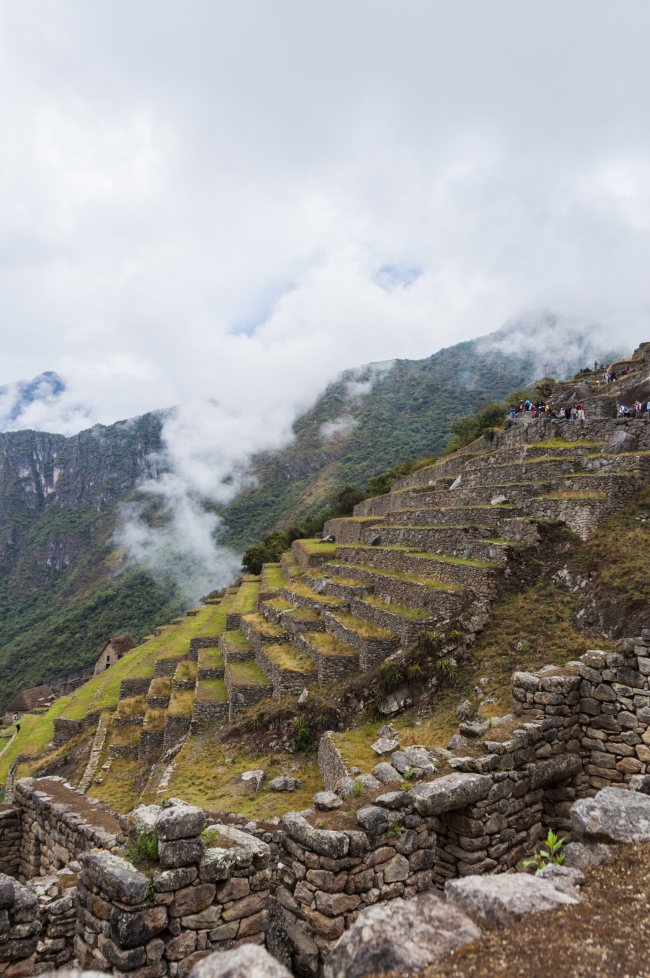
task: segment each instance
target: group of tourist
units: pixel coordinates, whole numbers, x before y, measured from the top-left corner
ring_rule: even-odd
[[[519,404],[519,413],[530,412],[532,418],[536,420],[541,418],[550,419],[585,420],[584,409],[584,403],[580,402],[573,406],[556,408],[552,406],[552,399],[547,402],[534,403],[529,400],[524,401]],[[511,405],[509,415],[511,420],[514,420],[516,416],[516,407]]]

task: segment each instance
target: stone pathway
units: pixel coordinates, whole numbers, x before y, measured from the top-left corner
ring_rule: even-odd
[[[108,714],[101,714],[98,727],[93,743],[89,760],[86,769],[78,787],[79,792],[85,793],[90,785],[97,768],[106,737],[108,724]]]

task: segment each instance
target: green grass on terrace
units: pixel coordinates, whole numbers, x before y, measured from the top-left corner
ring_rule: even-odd
[[[599,442],[589,441],[585,439],[580,439],[576,441],[571,441],[560,438],[554,438],[539,442],[532,443],[527,446],[529,449],[544,448],[565,448],[569,449],[576,448],[594,448],[605,443]]]
[[[164,732],[167,714],[167,709],[157,708],[155,709],[149,709],[145,715],[143,729],[151,730],[160,732]]]
[[[240,587],[229,609],[230,613],[243,615],[255,611],[260,590],[260,584],[259,579],[248,583],[243,583]]]
[[[263,602],[263,605],[272,609],[278,612],[291,610],[292,606],[286,599],[280,597],[269,599]],[[282,586],[285,587],[284,579]]]
[[[591,493],[569,492],[565,493],[556,493],[538,497],[536,497],[542,501],[547,500],[571,500],[579,502],[580,500],[589,499],[607,499],[607,493],[595,492]]]
[[[199,650],[198,665],[198,669],[220,669],[224,666],[222,654],[219,648],[215,647],[210,648],[203,648]]]
[[[150,696],[164,697],[171,695],[172,683],[172,679],[171,675],[166,677],[160,677],[153,680],[150,686],[148,694]]]
[[[178,664],[173,678],[178,681],[192,681],[196,680],[197,668],[197,662],[183,661]]]
[[[319,654],[325,656],[333,655],[338,656],[357,657],[357,652],[349,645],[337,639],[328,633],[322,632],[314,632],[304,636],[310,645]]]
[[[329,555],[334,553],[335,544],[327,543],[323,543],[318,539],[313,539],[307,538],[294,541],[296,547],[308,555],[318,554]]]
[[[287,567],[290,579],[297,577],[303,574],[303,569],[297,561],[291,551],[287,551],[282,556]]]
[[[191,716],[194,699],[194,690],[177,690],[172,692],[169,706],[167,711],[169,716]]]
[[[212,614],[209,619],[197,633],[195,637],[203,637],[210,638],[217,637],[224,631],[225,627],[226,616],[236,596],[236,593],[226,595],[218,605],[214,606]]]
[[[261,590],[264,591],[270,589],[282,587],[285,581],[280,562],[273,564],[263,564],[261,584]]]
[[[266,655],[274,665],[282,671],[287,672],[305,674],[312,674],[317,671],[316,666],[311,658],[299,651],[289,644],[273,644],[265,647],[264,651]]]
[[[336,606],[345,604],[344,600],[333,597],[318,594],[314,592],[305,584],[293,580],[290,585],[285,585],[285,590],[289,593],[308,598],[319,604]]]
[[[500,566],[494,562],[455,557],[449,554],[433,554],[416,548],[393,546],[376,546],[353,544],[349,545],[337,545],[337,550],[359,550],[371,552],[382,551],[401,551],[408,555],[435,562],[450,563],[462,565],[490,568]],[[488,541],[492,542],[500,542],[509,545],[515,545],[508,541]],[[391,572],[389,576],[397,576]],[[372,567],[367,568],[374,571]]]
[[[266,639],[268,640],[285,637],[287,633],[283,627],[265,619],[261,613],[255,613],[244,616],[243,620],[260,636],[262,640]]]
[[[220,679],[199,679],[197,687],[196,700],[203,702],[226,702],[228,699],[228,692],[224,680]]]
[[[393,638],[393,633],[389,631],[363,619],[356,618],[353,614],[338,612],[335,616],[338,621],[346,628],[364,638],[382,640],[389,640]]]
[[[393,603],[388,604],[373,596],[369,595],[361,599],[365,603],[391,614],[408,619],[426,619],[431,617],[434,613],[430,611],[398,605]]]
[[[297,607],[287,611],[286,614],[293,620],[304,622],[313,622],[321,620],[321,616],[317,613],[308,609]]]
[[[124,699],[119,702],[115,715],[123,717],[144,716],[146,712],[146,695]]]
[[[232,630],[224,633],[224,640],[228,648],[231,649],[241,651],[249,651],[253,649],[251,645],[240,630]]]
[[[228,674],[234,686],[271,686],[271,681],[255,662],[250,661],[246,662],[233,662],[228,665]]]
[[[349,568],[366,573],[408,582],[434,590],[460,592],[464,590],[462,586],[445,583],[412,575],[402,572],[386,570],[373,567],[369,565],[345,563],[336,563],[332,562],[329,566],[340,568],[342,572]],[[356,582],[355,583],[360,584],[363,582]]]
[[[133,746],[139,743],[142,728],[138,725],[116,726],[111,735],[111,744],[118,746]]]

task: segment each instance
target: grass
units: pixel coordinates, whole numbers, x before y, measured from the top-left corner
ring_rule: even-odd
[[[393,633],[389,631],[363,619],[356,618],[353,614],[338,612],[335,617],[341,624],[349,630],[365,638],[381,640],[389,640],[395,637]]]
[[[230,606],[229,612],[233,614],[238,614],[243,615],[248,614],[256,610],[260,589],[260,584],[259,579],[241,585]]]
[[[144,721],[143,728],[144,729],[163,732],[165,728],[167,713],[167,709],[158,708],[147,710]]]
[[[580,439],[576,441],[570,441],[560,438],[554,438],[539,442],[531,443],[530,448],[565,448],[569,449],[578,448],[596,448],[603,444],[603,442],[595,442],[584,439]]]
[[[295,547],[303,552],[306,556],[311,556],[315,554],[329,556],[335,553],[336,544],[324,543],[317,539],[300,539],[293,542]]]
[[[269,599],[263,602],[264,606],[268,607],[277,612],[289,610],[293,607],[286,599],[280,597]],[[281,586],[285,585],[284,579]]]
[[[252,650],[252,646],[240,630],[234,630],[232,631],[225,632],[223,637],[228,649],[234,651],[247,652]]]
[[[226,616],[229,611],[237,592],[226,595],[218,605],[214,607],[213,613],[208,620],[197,633],[197,637],[213,638],[219,636],[225,629]]]
[[[235,686],[271,686],[271,681],[255,662],[251,661],[245,662],[233,662],[228,664],[228,673],[232,681]]]
[[[172,685],[172,679],[171,675],[166,677],[160,677],[153,680],[149,689],[148,696],[155,697],[168,697],[171,695]]]
[[[144,716],[146,712],[146,696],[140,696],[120,700],[115,715],[123,717]]]
[[[140,725],[114,726],[110,740],[112,745],[121,746],[133,746],[138,744],[140,739],[141,729]]]
[[[371,553],[376,552],[400,552],[406,555],[435,563],[448,563],[471,566],[490,568],[500,566],[493,562],[456,557],[449,554],[432,554],[419,548],[403,547],[394,545],[386,546],[373,546],[361,544],[337,545],[337,550],[364,551]],[[397,576],[391,570],[388,576]],[[499,541],[510,545],[510,541]],[[373,566],[367,568],[374,572]]]
[[[92,797],[107,804],[113,811],[121,813],[129,812],[138,805],[139,799],[138,782],[143,774],[143,765],[135,760],[118,758],[112,760],[110,769],[101,785],[92,785]]]
[[[223,669],[224,665],[222,653],[219,648],[216,647],[200,648],[198,658],[198,669]]]
[[[194,696],[194,690],[176,690],[172,692],[169,706],[167,711],[169,716],[191,716],[193,710]]]
[[[263,565],[261,586],[262,591],[280,588],[285,583],[284,574],[283,575],[281,563],[275,564],[267,564]]]
[[[290,579],[301,576],[304,572],[303,569],[298,562],[291,551],[287,551],[282,556],[288,572]]]
[[[312,622],[318,622],[322,620],[320,615],[311,610],[298,607],[299,608],[292,608],[286,612],[287,616],[296,621],[311,623]]]
[[[337,606],[347,604],[341,599],[318,594],[314,592],[306,585],[299,582],[292,581],[291,584],[285,587],[286,592],[290,594],[295,594],[301,597],[306,597],[318,604]]]
[[[305,637],[311,646],[319,654],[325,656],[333,655],[342,656],[356,657],[357,653],[351,646],[337,639],[328,633],[322,632],[314,632]]]
[[[197,685],[196,700],[203,702],[226,702],[228,699],[228,692],[224,680],[220,679],[200,679]]]
[[[412,608],[392,603],[388,604],[375,597],[371,594],[362,599],[364,603],[391,614],[407,619],[417,620],[430,618],[433,613],[427,610]]]
[[[259,819],[268,819],[281,816],[289,809],[302,810],[313,805],[313,795],[323,787],[316,762],[301,763],[294,757],[276,757],[270,752],[255,754],[241,748],[230,749],[227,756],[207,733],[189,738],[178,757],[165,797],[178,796],[192,804],[214,811],[234,811]],[[254,799],[238,792],[233,782],[237,776],[254,767],[266,771],[266,780]],[[269,781],[290,770],[291,775],[303,780],[302,787],[289,795],[273,792],[268,787]],[[154,798],[144,797],[145,803],[150,803]],[[226,764],[226,756],[232,762]]]
[[[261,613],[258,612],[244,616],[243,620],[259,635],[262,641],[269,641],[286,638],[287,634],[285,629],[281,626],[272,622],[266,620]]]
[[[286,644],[273,644],[265,647],[264,651],[269,660],[278,668],[283,672],[287,672],[305,674],[312,674],[317,672],[316,666],[312,660],[305,654],[296,650],[293,646]]]
[[[397,571],[391,571],[373,567],[369,565],[357,564],[338,563],[330,565],[342,569],[351,568],[366,574],[382,576],[386,578],[392,578],[425,587],[434,590],[460,592],[464,590],[462,586],[445,583]],[[356,584],[361,583],[357,581]]]
[[[175,681],[195,681],[197,674],[197,663],[192,661],[183,661],[178,664],[174,676]]]

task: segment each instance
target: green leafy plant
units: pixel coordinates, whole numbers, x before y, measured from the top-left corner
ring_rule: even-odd
[[[360,778],[354,781],[353,786],[353,792],[355,797],[360,797],[363,792],[363,783]]]
[[[400,825],[396,824],[387,829],[386,834],[387,837],[400,837],[403,833],[403,829]]]
[[[306,751],[310,746],[312,744],[313,738],[312,734],[308,727],[304,725],[299,725],[296,735],[296,749],[302,751]]]
[[[321,829],[325,828],[324,827],[324,822],[322,821],[321,820],[318,824],[318,828]]]
[[[411,785],[407,783],[400,785],[400,790],[404,792],[408,791],[411,789]]]
[[[125,854],[127,859],[136,864],[149,860],[154,861],[158,859],[158,841],[155,831],[143,831],[129,839]]]
[[[406,771],[405,771],[403,775],[403,778],[407,781],[413,780],[414,776],[414,771],[410,769]]]
[[[256,714],[250,718],[249,722],[249,726],[254,730],[259,730],[262,726],[262,718],[260,714]]]
[[[67,750],[63,752],[63,756],[62,758],[64,763],[68,763],[70,755],[68,750]]]
[[[536,874],[549,865],[562,865],[565,860],[565,855],[561,850],[565,842],[565,838],[559,838],[550,828],[545,842],[545,846],[538,851],[533,859],[527,860],[522,863],[523,868],[536,867]]]

